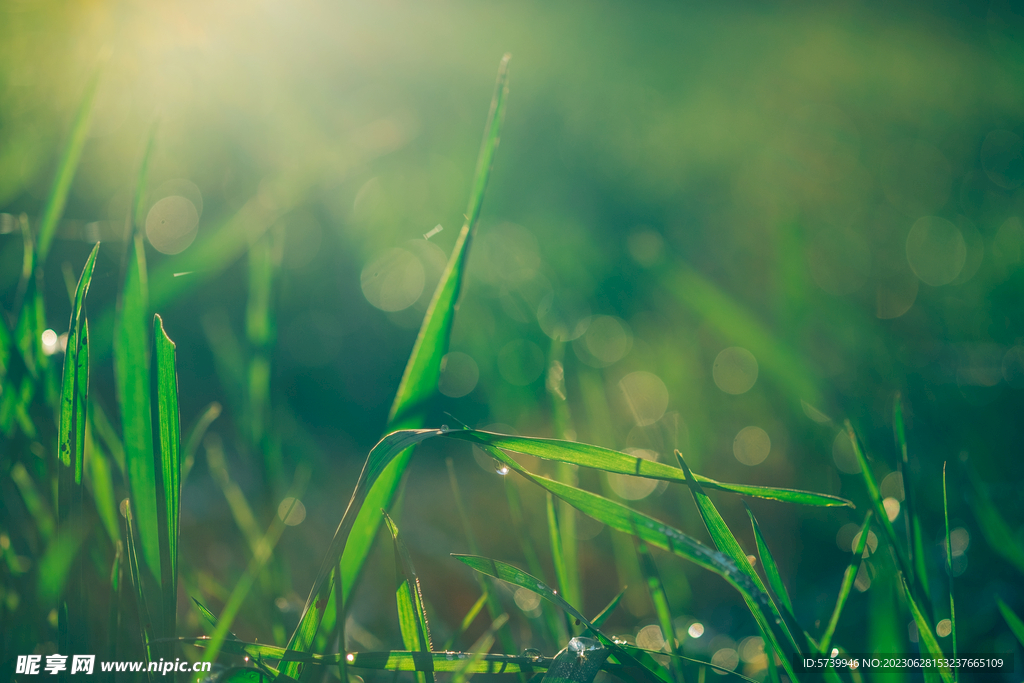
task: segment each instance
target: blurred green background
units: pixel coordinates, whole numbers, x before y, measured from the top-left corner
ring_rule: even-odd
[[[1008,3],[602,3],[185,1],[171,4],[7,0],[0,8],[0,233],[0,305],[11,311],[21,270],[20,214],[39,215],[76,108],[94,72],[100,76],[90,133],[45,273],[48,325],[60,335],[69,316],[64,269],[77,275],[93,241],[103,240],[88,306],[93,343],[92,387],[108,410],[115,406],[109,348],[126,213],[148,133],[157,126],[145,220],[152,304],[177,344],[182,424],[190,427],[212,400],[224,405],[183,490],[181,552],[186,581],[215,606],[245,568],[250,554],[205,456],[219,448],[264,527],[300,462],[315,472],[304,495],[305,521],[285,534],[278,551],[293,591],[263,598],[294,621],[368,450],[378,439],[423,314],[459,229],[498,59],[513,52],[508,112],[436,406],[434,423],[553,435],[544,369],[560,336],[573,432],[580,441],[645,452],[669,464],[677,447],[696,471],[721,480],[803,488],[850,497],[861,510],[800,508],[753,500],[804,625],[827,621],[867,497],[839,428],[846,416],[862,431],[880,479],[896,469],[891,406],[898,390],[907,402],[911,466],[934,585],[943,579],[941,471],[949,460],[961,651],[1013,651],[992,597],[999,592],[1019,613],[1024,605],[1020,574],[987,543],[967,502],[966,465],[975,470],[1019,541],[1024,542],[1022,395],[1024,388],[1024,223],[1024,10]],[[440,630],[454,628],[478,595],[470,573],[447,556],[467,549],[448,486],[443,457],[454,456],[484,555],[522,563],[498,473],[467,449],[427,444],[419,450],[408,478],[400,519]],[[676,611],[707,629],[686,646],[707,656],[756,632],[740,599],[717,577],[665,557],[661,569]],[[634,636],[656,618],[644,588],[615,562],[608,529],[579,520],[585,613],[597,612],[627,582],[632,586],[611,630]],[[383,543],[351,606],[358,648],[397,647],[389,547]],[[869,605],[892,600],[888,565],[869,559],[836,636],[853,652],[872,647]],[[686,491],[613,478],[615,494],[707,541]],[[267,605],[245,607],[232,630],[268,642]],[[754,548],[740,499],[715,499],[749,552]],[[544,549],[543,497],[523,486],[528,521]],[[12,527],[24,512],[6,473],[2,505]],[[8,439],[4,460],[36,458],[31,438]],[[254,390],[253,358],[269,367],[269,395]],[[2,628],[44,620],[12,607]],[[280,458],[282,479],[258,465],[261,450]],[[889,642],[908,649],[911,632],[898,623]],[[531,638],[527,621],[513,620],[524,648]],[[882,483],[899,511],[900,486]],[[190,611],[180,630],[201,632]]]

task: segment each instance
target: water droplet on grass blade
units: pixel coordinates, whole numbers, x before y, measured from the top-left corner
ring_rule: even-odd
[[[511,469],[506,465],[495,459],[494,464],[494,468],[496,473],[502,476],[506,475]]]
[[[539,649],[531,648],[527,648],[522,651],[521,656],[528,658],[533,662],[539,662],[542,658],[542,654]]]
[[[588,652],[595,651],[603,648],[601,644],[598,640],[581,636],[572,638],[567,645],[569,651],[582,655]]]

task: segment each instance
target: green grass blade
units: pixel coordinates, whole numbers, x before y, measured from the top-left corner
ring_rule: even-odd
[[[744,505],[751,522],[759,557],[769,583],[777,598],[789,612],[793,612],[792,603],[784,584],[778,567],[756,520],[750,508]]]
[[[893,420],[896,445],[900,455],[900,466],[898,470],[901,476],[905,500],[905,507],[904,511],[907,528],[909,559],[913,565],[915,578],[920,582],[922,594],[927,598],[930,594],[924,548],[914,489],[909,465],[908,450],[901,395],[898,391],[894,399]]]
[[[626,592],[625,588],[613,598],[611,602],[594,617],[591,621],[595,628],[600,628],[615,610],[621,601]]]
[[[106,650],[107,660],[112,661],[117,660],[117,643],[121,630],[121,613],[124,557],[124,547],[119,538],[114,542],[115,553],[111,569],[110,580],[110,592],[111,598],[109,606],[108,627],[108,645]]]
[[[980,529],[991,549],[1024,574],[1024,548],[989,496],[984,484],[969,465],[965,465],[971,490],[970,503]]]
[[[904,576],[900,576],[908,605],[918,629],[919,641],[930,657],[940,659],[947,659],[937,641],[928,618],[923,613],[915,598]],[[948,667],[939,667],[938,672],[944,683],[953,683],[953,677]]]
[[[154,353],[156,372],[157,406],[159,443],[159,465],[156,469],[156,492],[161,571],[163,629],[162,638],[174,638],[176,625],[177,585],[178,571],[177,567],[180,508],[180,421],[178,405],[178,390],[175,351],[175,345],[167,335],[161,316],[155,315],[154,320]],[[165,656],[173,656],[173,651],[168,651]]]
[[[21,495],[25,505],[43,541],[48,543],[55,533],[56,525],[52,511],[43,497],[31,476],[21,462],[15,462],[11,468],[10,475]]]
[[[66,524],[60,535],[60,540],[51,541],[39,562],[38,573],[38,591],[40,604],[54,605],[64,589],[76,557],[90,530],[78,519]]]
[[[859,540],[850,563],[845,571],[835,606],[825,631],[820,641],[818,649],[821,654],[828,654],[832,639],[841,614],[854,583],[868,540],[870,523],[873,513],[869,509],[860,530]]]
[[[680,470],[665,464],[593,445],[553,439],[512,436],[476,430],[449,431],[446,436],[534,456],[542,459],[578,465],[608,472],[682,483],[686,481]],[[723,483],[695,474],[694,478],[703,487],[749,496],[814,506],[854,506],[850,501],[831,495],[790,489]]]
[[[487,594],[483,593],[464,616],[458,628],[445,643],[444,650],[451,650],[454,646],[458,638],[466,631],[482,610],[487,605]]]
[[[88,464],[88,470],[92,486],[92,494],[95,508],[100,519],[110,538],[112,545],[117,546],[120,541],[120,535],[117,517],[117,505],[109,462],[106,455],[95,441],[92,428],[86,430],[86,445],[85,450],[89,453]]]
[[[125,469],[125,456],[124,447],[120,438],[101,405],[95,400],[91,400],[89,408],[89,419],[95,436],[99,437],[116,464],[122,476],[126,478]]]
[[[427,311],[401,380],[389,414],[388,430],[423,427],[428,402],[436,395],[442,359],[447,352],[454,318],[462,287],[471,242],[479,217],[487,184],[500,136],[508,87],[508,64],[510,56],[506,54],[501,63],[471,190],[466,219]],[[401,454],[381,477],[367,496],[367,506],[359,512],[348,550],[342,558],[346,590],[351,590],[368,555],[380,523],[378,510],[389,508],[411,456],[410,452]]]
[[[454,672],[448,683],[466,683],[471,677],[476,667],[493,645],[496,634],[505,624],[508,620],[508,614],[503,614],[494,620],[487,630],[480,636],[470,649],[470,656],[462,662],[462,666]]]
[[[1010,629],[1021,645],[1024,646],[1024,623],[1006,604],[1002,599],[997,596],[996,599],[999,610]]]
[[[666,655],[661,652],[654,652],[626,644],[621,646],[624,651],[634,655],[645,655],[649,656],[652,654],[668,657],[675,660],[689,662],[713,669],[718,673],[738,678],[751,683],[756,683],[756,681],[735,671],[727,669],[709,662],[676,654],[672,655]]]
[[[567,601],[571,599],[566,587],[569,582],[568,571],[563,550],[564,546],[561,535],[561,530],[558,520],[553,497],[549,492],[546,497],[546,515],[550,547],[557,583]]]
[[[443,434],[439,429],[399,430],[386,436],[371,450],[364,465],[351,498],[312,587],[299,622],[288,644],[289,649],[306,652],[313,642],[327,606],[333,586],[334,567],[343,557],[347,541],[357,520],[357,513],[365,506],[368,492],[390,463],[401,453],[426,439]],[[289,666],[282,672],[290,676],[298,675],[298,668]],[[348,581],[348,575],[343,573],[343,580]]]
[[[157,511],[151,404],[150,352],[146,265],[144,247],[141,237],[137,235],[130,244],[124,285],[121,293],[115,325],[115,352],[114,365],[118,399],[121,415],[125,453],[125,466],[135,514],[134,523],[138,530],[142,561],[159,583],[161,575]]]
[[[130,578],[135,589],[138,613],[138,619],[147,663],[153,661],[152,628],[152,622],[142,581],[141,567],[138,558],[138,551],[135,539],[136,532],[134,522],[133,505],[130,499],[126,499],[122,504],[122,510],[125,516],[126,528],[127,552]]]
[[[40,222],[38,233],[38,263],[45,262],[60,219],[63,214],[69,192],[76,172],[83,148],[88,138],[89,127],[99,76],[97,72],[87,85],[71,128],[70,134],[59,161],[56,174],[47,199]]]
[[[240,486],[232,479],[225,459],[221,440],[218,435],[213,434],[206,441],[206,458],[208,470],[212,478],[221,489],[232,515],[233,519],[246,540],[251,552],[255,553],[263,534],[257,522],[254,514]]]
[[[222,405],[215,401],[210,403],[190,430],[183,443],[181,459],[182,464],[181,477],[181,483],[183,487],[194,464],[195,456],[202,441],[212,423],[219,417],[222,411]]]
[[[664,638],[670,653],[677,653],[676,638],[668,598],[662,581],[653,557],[647,545],[641,540],[635,539],[642,572],[646,581],[651,599],[654,605],[657,618]],[[673,658],[670,662],[674,679],[680,683],[684,680],[680,662]]]
[[[580,639],[574,638],[565,649],[559,652],[542,680],[542,683],[591,683],[610,654],[610,651],[591,639]],[[580,645],[587,640],[594,645]]]
[[[88,334],[83,334],[83,308],[91,280],[99,247],[97,242],[87,259],[78,282],[70,322],[64,362],[59,418],[58,459],[67,468],[75,461],[75,481],[81,483],[81,449],[75,446],[84,441],[84,434],[86,419],[83,402],[87,391],[88,359],[87,344],[85,354],[84,373],[87,383],[79,388],[77,383],[84,370],[80,369],[79,353]],[[83,404],[80,413],[79,404]]]
[[[752,595],[744,597],[749,610],[773,648],[779,652],[786,670],[792,680],[799,680],[792,669],[792,656],[802,651],[798,640],[804,633],[787,614],[781,612],[768,595],[764,586],[737,540],[700,485],[693,477],[678,449],[675,454],[705,525],[717,548],[732,559],[738,569],[749,578],[762,600],[755,600]],[[805,644],[803,651],[809,650]]]
[[[956,662],[958,655],[955,603],[954,596],[954,576],[953,572],[950,527],[946,475],[946,462],[943,466],[943,499],[945,531],[946,568],[948,575],[950,603],[951,636],[952,640],[953,658]],[[954,666],[953,670],[954,678],[959,681],[958,667]]]
[[[399,624],[404,646],[411,651],[431,652],[432,648],[430,632],[419,580],[407,549],[399,534],[399,530],[387,513],[382,511],[383,517],[394,542],[396,569],[396,599],[398,607]],[[424,674],[419,674],[416,680],[425,681],[429,678]]]

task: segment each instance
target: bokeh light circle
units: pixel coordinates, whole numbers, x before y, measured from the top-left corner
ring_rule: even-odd
[[[748,426],[740,430],[735,437],[733,443],[733,453],[737,460],[745,465],[752,466],[758,465],[766,459],[771,449],[771,440],[766,431],[756,426]]]
[[[438,388],[443,395],[453,398],[459,398],[472,392],[479,380],[479,369],[474,359],[468,354],[456,351],[451,351],[442,358],[441,371]]]
[[[628,408],[637,426],[645,426],[653,424],[663,416],[668,407],[669,395],[667,388],[660,378],[652,373],[643,371],[638,371],[627,374],[620,380],[619,385]]]
[[[729,347],[720,352],[715,359],[712,370],[713,378],[716,386],[724,392],[735,395],[743,394],[751,389],[757,380],[759,369],[757,361],[753,354],[745,348],[739,347]]]
[[[177,254],[183,251],[192,244],[197,234],[199,215],[197,208],[191,200],[183,196],[173,195],[158,200],[149,210],[145,223],[146,236],[151,245],[159,252],[170,255]]]
[[[385,252],[364,268],[361,274],[361,288],[368,302],[378,309],[389,312],[395,312],[403,310],[414,304],[423,292],[425,281],[425,273],[422,263],[414,254],[404,249],[392,248]]]
[[[497,363],[499,372],[504,379],[515,386],[525,386],[531,384],[541,375],[544,365],[544,354],[538,346],[529,340],[519,339],[510,342],[502,347],[497,356]]]
[[[925,216],[915,222],[908,235],[906,245],[907,258],[911,268],[921,281],[932,286],[940,286],[951,283],[960,273],[966,261],[967,251],[965,242],[960,231],[952,222],[937,216]]]

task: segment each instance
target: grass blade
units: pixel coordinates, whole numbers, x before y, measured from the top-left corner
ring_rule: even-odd
[[[1014,635],[1021,645],[1024,646],[1024,623],[1006,604],[1002,599],[997,596],[996,599],[999,610]]]
[[[776,562],[765,540],[755,517],[749,507],[745,503],[745,508],[750,519],[760,559],[770,586],[778,599],[789,612],[793,612],[792,603],[784,584]]]
[[[570,583],[564,550],[564,546],[557,514],[555,508],[554,498],[549,492],[546,496],[546,513],[549,541],[557,584],[561,590],[567,601],[574,599],[566,588]]]
[[[591,621],[595,628],[600,628],[615,610],[621,601],[627,589],[625,588],[613,598],[611,602],[594,617]]]
[[[156,492],[156,476],[154,459],[151,404],[150,350],[148,326],[148,300],[145,253],[141,237],[136,235],[130,244],[124,285],[121,293],[115,325],[115,352],[114,365],[118,399],[121,411],[127,477],[136,516],[134,522],[138,530],[142,560],[159,582],[161,577]]]
[[[508,614],[503,614],[492,622],[490,626],[477,640],[470,649],[470,656],[462,662],[462,666],[454,672],[448,683],[464,683],[469,680],[474,672],[473,670],[493,645],[496,633],[503,627],[508,620]]]
[[[74,447],[84,440],[86,417],[83,404],[80,410],[79,404],[83,402],[87,391],[87,384],[79,388],[78,381],[82,372],[79,353],[87,336],[82,311],[91,280],[99,247],[97,242],[88,257],[78,282],[70,322],[64,362],[59,418],[58,459],[66,467],[71,466],[74,458],[76,482],[81,483],[81,448]],[[88,354],[86,342],[84,372],[87,383]]]
[[[447,352],[456,309],[460,296],[471,242],[481,211],[484,195],[500,136],[508,87],[508,63],[511,56],[506,54],[501,62],[474,177],[465,222],[428,308],[401,380],[389,414],[388,430],[423,427],[428,403],[436,395],[442,359]],[[365,508],[359,514],[348,550],[343,558],[345,590],[351,590],[365,561],[380,524],[377,510],[389,508],[411,456],[411,451],[400,455],[369,492]]]
[[[394,542],[397,580],[396,593],[400,630],[406,649],[413,651],[430,652],[432,648],[430,632],[419,580],[407,549],[399,534],[399,530],[387,513],[382,511],[383,517]],[[429,678],[425,674],[418,675],[416,680],[425,681]]]
[[[593,445],[552,439],[512,436],[476,430],[449,431],[446,436],[534,456],[542,459],[578,465],[608,472],[682,483],[686,481],[680,470],[665,464]],[[702,487],[750,496],[813,506],[854,506],[850,501],[831,495],[790,489],[723,483],[698,475],[693,476]]]
[[[542,680],[542,683],[591,683],[610,654],[610,651],[591,639],[573,638],[565,649],[559,652]],[[588,641],[593,645],[582,644]]]
[[[426,439],[442,434],[441,430],[421,429],[393,432],[382,439],[370,452],[362,470],[351,498],[309,594],[301,618],[288,644],[288,649],[304,652],[308,650],[314,639],[329,601],[334,582],[334,567],[343,557],[347,541],[357,520],[357,515],[367,500],[367,493],[392,461],[403,452]],[[299,674],[299,668],[289,665],[281,672],[293,677]],[[343,573],[343,580],[348,580],[347,575]]]
[[[174,638],[176,629],[178,532],[179,528],[180,503],[180,426],[175,346],[165,331],[162,318],[157,314],[154,318],[154,354],[156,371],[157,409],[159,441],[159,467],[156,467],[156,493],[161,572],[163,638]],[[173,651],[169,650],[163,655],[168,658],[173,657]]]
[[[487,603],[487,594],[483,593],[464,616],[458,628],[452,635],[445,644],[444,650],[451,650],[454,646],[456,641],[469,627],[476,618]]]
[[[111,540],[112,545],[117,546],[120,542],[119,525],[117,519],[117,506],[109,463],[106,455],[95,441],[92,428],[87,428],[86,433],[86,443],[85,450],[89,453],[88,462],[88,469],[91,481],[93,501],[98,515]]]
[[[667,595],[655,563],[650,551],[647,546],[642,540],[635,538],[641,570],[645,578],[663,636],[669,652],[675,654],[677,649],[675,633]],[[677,659],[671,659],[670,664],[675,680],[682,683],[684,677],[680,663]]]
[[[91,115],[99,78],[98,72],[91,79],[87,85],[72,125],[68,140],[62,152],[55,177],[48,196],[40,222],[38,233],[38,263],[44,263],[56,231],[58,222],[63,214],[67,199],[88,134]]]
[[[181,485],[184,486],[193,465],[198,448],[211,424],[219,417],[222,411],[222,405],[217,402],[212,402],[206,408],[190,431],[184,442],[182,452]]]
[[[908,455],[908,451],[901,395],[897,392],[894,401],[893,421],[896,444],[900,454],[900,458],[898,470],[901,476],[905,499],[905,509],[909,555],[909,559],[913,565],[916,579],[920,582],[922,593],[926,598],[930,594],[920,522],[917,509],[913,484],[911,478]]]
[[[910,610],[917,626],[920,642],[927,651],[929,656],[938,659],[947,659],[937,641],[928,618],[923,614],[904,576],[900,576]],[[938,667],[938,672],[944,683],[954,683],[949,667]]]
[[[132,504],[129,498],[122,502],[122,512],[125,516],[128,563],[130,577],[136,593],[138,616],[146,663],[153,661],[152,636],[152,622],[142,581],[134,528]]]
[[[119,538],[115,540],[115,554],[111,569],[110,580],[111,597],[109,609],[108,626],[108,644],[106,653],[108,661],[113,661],[117,659],[117,640],[121,630],[121,611],[123,576],[124,551],[122,543]]]
[[[686,478],[697,507],[711,537],[717,548],[732,559],[738,569],[747,576],[764,599],[758,603],[752,596],[744,596],[749,609],[763,632],[766,639],[770,640],[774,649],[780,653],[783,665],[793,681],[798,679],[792,670],[792,654],[802,652],[797,640],[803,636],[803,632],[788,615],[781,613],[772,601],[737,540],[700,485],[693,477],[680,452],[676,451],[676,457]],[[779,628],[784,620],[786,629]],[[805,643],[803,651],[809,650]]]
[[[954,576],[952,562],[951,537],[950,532],[948,502],[946,475],[946,464],[944,461],[943,470],[943,499],[945,531],[946,569],[948,574],[949,588],[951,632],[954,663],[957,659],[958,655],[954,593]],[[954,679],[959,681],[958,668],[955,664],[953,668]]]
[[[828,654],[831,641],[846,601],[851,591],[867,545],[870,523],[873,513],[869,510],[860,529],[859,540],[850,563],[846,569],[834,609],[829,622],[819,644],[818,651],[823,654]]]

